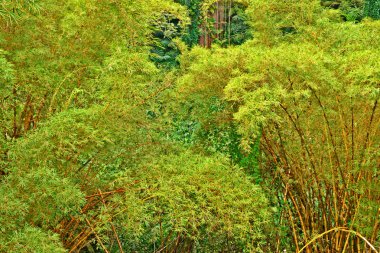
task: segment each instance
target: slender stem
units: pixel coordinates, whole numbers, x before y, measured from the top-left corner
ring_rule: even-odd
[[[91,224],[87,218],[85,219],[90,228],[92,232],[95,236],[98,241],[103,249],[106,253],[110,253],[109,252],[106,248],[97,234],[91,225]]]
[[[326,234],[337,231],[347,232],[348,233],[352,233],[363,240],[375,253],[379,253],[371,243],[363,236],[359,233],[353,230],[350,230],[345,227],[335,227],[316,236],[301,248],[297,253],[300,253],[307,247],[311,244],[318,239],[322,237]]]

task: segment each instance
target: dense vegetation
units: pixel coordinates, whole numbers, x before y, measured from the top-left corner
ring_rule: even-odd
[[[290,0],[114,0],[106,1],[84,0],[0,0],[0,252],[243,252],[380,252],[380,110],[380,0],[374,0]]]

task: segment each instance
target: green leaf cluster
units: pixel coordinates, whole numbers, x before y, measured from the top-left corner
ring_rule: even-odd
[[[0,174],[0,252],[267,252],[298,251],[317,235],[338,226],[357,231],[375,246],[379,246],[379,126],[380,43],[378,39],[379,21],[361,18],[367,16],[377,19],[375,2],[339,1],[338,7],[325,1],[246,0],[236,1],[229,14],[232,19],[229,35],[236,45],[227,47],[223,37],[209,49],[197,46],[201,33],[201,26],[215,6],[216,0],[198,1],[145,0],[114,1],[74,0],[63,2],[42,0],[38,1],[4,1],[0,2]],[[305,252],[361,252],[365,244],[348,234],[323,234]]]

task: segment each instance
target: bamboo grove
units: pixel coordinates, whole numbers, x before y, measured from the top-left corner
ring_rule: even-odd
[[[85,252],[167,252],[327,252],[380,252],[380,4],[380,0],[234,0],[72,0],[64,1],[42,0],[0,0],[0,252],[28,253]]]

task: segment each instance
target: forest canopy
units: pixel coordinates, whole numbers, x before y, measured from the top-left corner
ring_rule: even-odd
[[[380,252],[380,115],[379,111],[380,83],[380,1],[376,0],[219,0],[73,0],[63,1],[41,0],[0,0],[0,252],[26,253],[81,252],[309,252]]]

